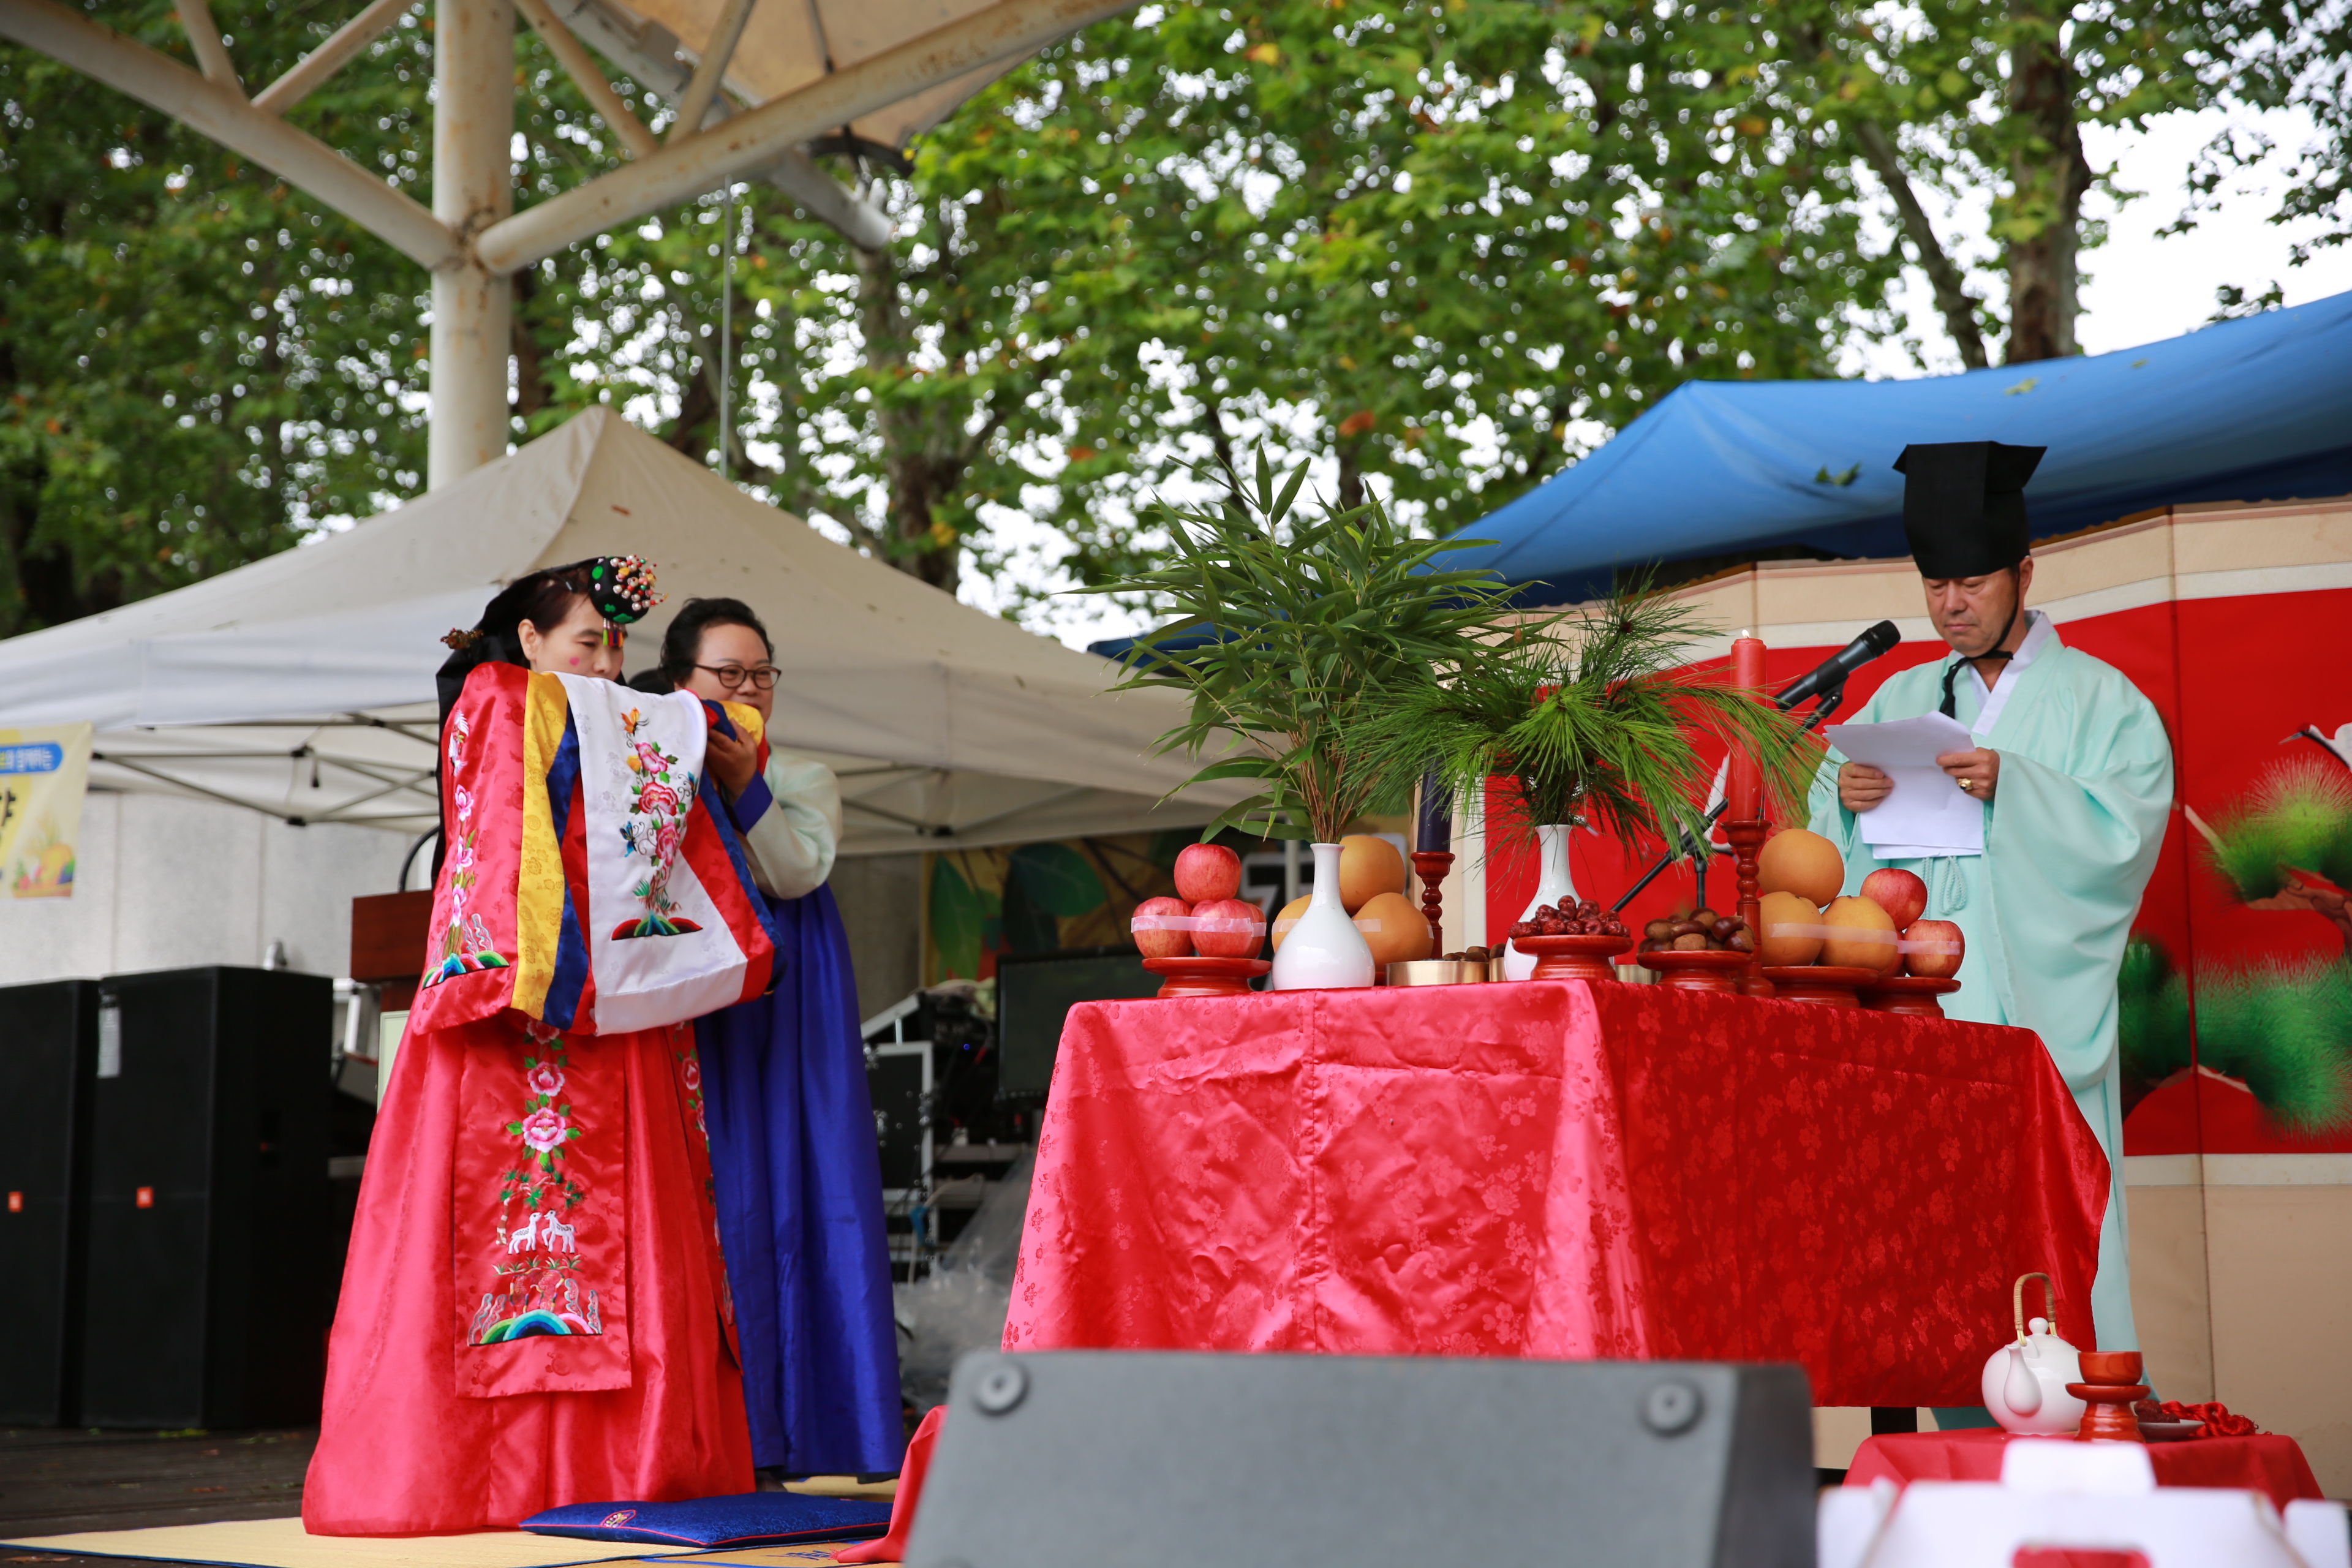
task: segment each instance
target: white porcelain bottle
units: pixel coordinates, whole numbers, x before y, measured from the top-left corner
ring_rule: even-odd
[[[1360,987],[1372,985],[1376,973],[1371,952],[1342,904],[1340,895],[1340,845],[1319,843],[1312,845],[1314,873],[1311,900],[1296,925],[1284,936],[1273,961],[1267,986],[1274,990]]]
[[[1539,852],[1539,877],[1538,889],[1517,919],[1523,921],[1531,918],[1538,908],[1548,904],[1558,906],[1573,903],[1579,898],[1570,871],[1569,841],[1573,824],[1538,826],[1536,829]],[[1507,943],[1503,972],[1504,979],[1519,982],[1529,978],[1538,962],[1536,954],[1521,952],[1515,943]]]

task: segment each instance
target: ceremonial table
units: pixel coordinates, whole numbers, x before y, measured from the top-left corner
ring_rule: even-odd
[[[2289,1437],[2267,1433],[2147,1445],[2158,1485],[2254,1489],[2265,1493],[2282,1511],[2291,1500],[2325,1497],[2298,1444]],[[1883,1478],[1904,1485],[1913,1480],[1991,1481],[2000,1479],[2003,1447],[2012,1437],[1998,1430],[1977,1429],[1948,1432],[1874,1436],[1863,1444],[1845,1477],[1847,1486],[1865,1487]]]
[[[1529,982],[1087,1004],[1070,1010],[1053,1080],[1004,1342],[1007,1350],[1106,1348],[1800,1362],[1821,1405],[1975,1405],[1983,1360],[2011,1335],[2011,1281],[2029,1270],[2053,1274],[2080,1343],[2110,1175],[2105,1160],[2040,1041],[2030,1031],[1611,983]]]

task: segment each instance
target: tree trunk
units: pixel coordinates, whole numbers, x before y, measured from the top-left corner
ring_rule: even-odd
[[[2081,204],[2091,179],[2073,111],[2074,78],[2070,63],[2059,50],[2059,32],[2066,14],[2042,9],[2035,0],[2011,0],[2012,36],[2009,107],[2016,137],[2011,167],[2012,187],[2002,219],[2011,235],[2008,246],[2011,319],[2005,363],[2012,364],[2073,355],[2076,353],[2077,263]]]
[[[935,514],[936,502],[961,469],[960,455],[932,451],[932,420],[921,405],[885,403],[878,411],[888,495],[882,530],[887,563],[946,592],[956,592],[962,553],[959,539]],[[869,369],[906,374],[912,328],[898,295],[897,258],[892,251],[856,249],[866,360]]]
[[[1868,119],[1856,118],[1850,122],[1858,146],[1895,202],[1905,235],[1910,239],[1931,287],[1939,310],[1968,369],[1985,368],[1990,362],[1976,316],[1976,301],[1965,292],[1962,274],[1944,249],[1909,180],[1894,144],[1883,128]]]
[[[1338,503],[1341,510],[1352,510],[1363,505],[1366,494],[1360,461],[1362,442],[1359,438],[1340,442],[1338,448]]]
[[[554,401],[554,390],[544,356],[536,339],[532,306],[537,289],[537,268],[523,268],[511,276],[510,338],[516,370],[516,386],[511,401],[514,412],[527,421]]]

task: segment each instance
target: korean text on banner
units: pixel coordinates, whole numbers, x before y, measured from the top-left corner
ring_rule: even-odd
[[[79,824],[94,738],[93,724],[0,730],[0,892],[11,898],[68,897],[73,891]]]

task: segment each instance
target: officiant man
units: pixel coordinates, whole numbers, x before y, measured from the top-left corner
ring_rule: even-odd
[[[2137,1349],[2129,1290],[2118,1052],[2117,975],[2130,927],[2160,851],[2173,792],[2172,749],[2156,709],[2117,668],[2063,644],[2049,616],[2026,607],[2034,573],[2023,488],[2046,449],[1985,441],[1908,446],[1894,467],[1906,475],[1905,525],[1932,624],[1951,650],[1940,661],[1897,673],[1882,686],[1854,721],[1885,722],[1939,710],[1969,727],[1975,746],[1938,756],[1941,769],[1984,806],[1983,850],[1880,861],[1864,837],[1867,816],[1893,789],[1886,773],[1831,753],[1811,792],[1811,826],[1844,852],[1851,893],[1871,871],[1889,863],[1917,873],[1928,885],[1927,916],[1957,922],[1967,941],[1958,992],[1941,1000],[1949,1017],[2032,1029],[2046,1046],[2109,1160],[2114,1184],[2102,1228],[2092,1305],[2098,1349]]]

